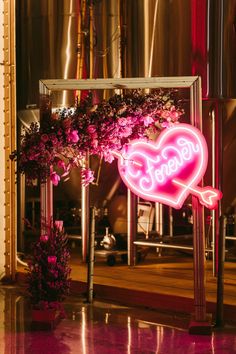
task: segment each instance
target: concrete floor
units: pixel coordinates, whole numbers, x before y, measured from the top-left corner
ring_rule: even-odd
[[[226,327],[220,330],[214,330],[212,335],[190,335],[187,329],[189,318],[185,315],[154,311],[120,305],[109,302],[95,301],[92,305],[85,303],[83,297],[69,297],[64,304],[67,317],[59,322],[54,330],[38,330],[32,326],[30,305],[22,287],[18,288],[6,286],[0,286],[0,310],[2,314],[0,318],[0,354],[120,354],[124,353],[131,354],[181,354],[185,353],[190,354],[236,354],[236,327]]]

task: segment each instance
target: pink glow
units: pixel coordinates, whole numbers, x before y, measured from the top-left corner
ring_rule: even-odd
[[[210,209],[214,209],[218,206],[217,205],[218,200],[222,198],[222,193],[218,190],[214,188],[208,186],[203,188],[198,187],[192,188],[194,187],[188,187],[189,191],[193,194],[199,198],[200,203]],[[185,185],[181,182],[173,179],[173,181],[174,183],[183,187],[185,187]]]
[[[199,130],[188,124],[180,124],[164,130],[159,136],[156,142],[136,140],[132,141],[121,154],[113,153],[118,159],[118,166],[121,177],[126,185],[134,193],[144,199],[162,203],[178,209],[181,208],[187,196],[191,193],[197,196],[202,204],[212,209],[217,207],[217,202],[222,196],[221,192],[211,187],[201,188],[196,186],[201,180],[206,170],[208,158],[208,151],[205,139]]]

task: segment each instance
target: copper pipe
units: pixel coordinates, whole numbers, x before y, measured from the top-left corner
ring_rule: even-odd
[[[102,6],[102,24],[103,42],[103,77],[106,78],[108,77],[108,73],[107,56],[107,28],[105,19],[105,15],[107,11],[107,5],[105,1],[103,1]],[[104,91],[103,96],[104,94],[104,100],[106,97],[106,91]]]
[[[84,44],[85,39],[85,35],[84,30],[86,14],[86,0],[81,0],[80,5],[80,10],[78,20],[78,30],[77,51],[77,61],[76,78],[78,79],[82,79],[83,73],[83,69],[85,61],[85,42]],[[76,97],[78,103],[80,100],[81,94],[81,90],[77,90],[76,93]]]
[[[93,31],[94,23],[94,15],[93,0],[91,0],[89,8],[89,24],[90,42],[90,47],[89,54],[90,52],[89,65],[89,78],[92,79],[94,75],[94,29]]]

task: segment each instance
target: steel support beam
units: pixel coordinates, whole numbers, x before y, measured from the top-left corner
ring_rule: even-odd
[[[207,320],[206,311],[205,277],[205,238],[204,215],[204,209],[197,198],[198,197],[192,196],[193,220],[193,242],[194,248],[193,252],[194,258],[194,306],[195,306],[193,318],[189,326],[189,333],[194,334],[206,334],[211,332],[211,327]],[[191,124],[202,131],[202,104],[201,81],[199,77],[193,84],[190,89],[190,116]]]

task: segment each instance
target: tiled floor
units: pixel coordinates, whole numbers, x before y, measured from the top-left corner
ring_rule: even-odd
[[[135,354],[155,353],[162,354],[227,354],[236,353],[236,328],[230,327],[215,331],[210,335],[190,335],[187,330],[189,319],[184,315],[178,315],[128,307],[96,301],[92,305],[85,303],[83,298],[69,297],[65,303],[67,318],[61,320],[54,330],[39,331],[32,327],[30,306],[23,290],[18,288],[1,286],[0,291],[0,354],[67,354],[71,353],[76,354]]]
[[[97,299],[120,302],[129,305],[140,305],[151,308],[171,310],[177,312],[194,313],[194,281],[193,260],[191,256],[187,255],[163,255],[160,257],[155,253],[149,253],[148,256],[134,267],[129,267],[118,258],[115,266],[109,267],[106,263],[106,258],[96,257],[94,272],[94,291]],[[224,273],[224,318],[228,321],[236,321],[236,262],[226,262]],[[77,253],[72,254],[71,263],[72,271],[71,275],[73,280],[72,292],[76,294],[84,292],[86,288],[87,276],[87,265],[81,261],[79,250]],[[212,261],[206,260],[206,289],[207,313],[212,314],[214,318],[216,311],[217,289],[217,278],[212,276]],[[21,285],[25,280],[25,266],[18,265],[18,280]]]

